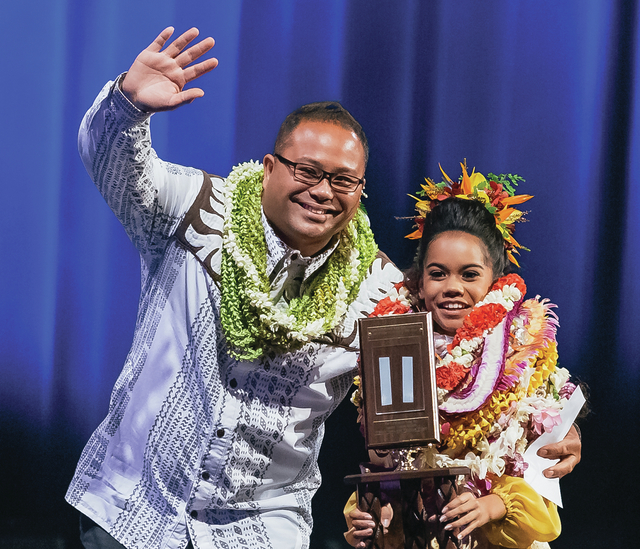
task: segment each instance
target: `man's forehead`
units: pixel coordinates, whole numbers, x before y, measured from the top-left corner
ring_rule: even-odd
[[[292,131],[289,137],[284,144],[284,149],[298,145],[302,147],[308,146],[324,146],[328,147],[337,146],[346,151],[352,151],[356,153],[364,155],[364,148],[358,136],[352,129],[333,122],[317,121],[303,121]]]
[[[302,120],[292,131],[290,135],[293,136],[298,134],[313,133],[313,134],[320,133],[341,133],[348,134],[349,138],[359,141],[359,138],[353,129],[334,121],[308,120]]]

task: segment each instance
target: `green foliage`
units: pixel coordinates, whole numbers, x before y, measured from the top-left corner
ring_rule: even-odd
[[[525,182],[524,178],[516,174],[503,174],[497,175],[493,173],[489,173],[486,178],[490,181],[494,181],[502,185],[504,190],[510,195],[508,196],[514,196],[516,192],[516,188],[520,182]]]

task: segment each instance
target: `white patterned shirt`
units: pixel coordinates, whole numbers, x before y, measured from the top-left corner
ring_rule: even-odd
[[[107,84],[83,119],[79,135],[79,150],[88,172],[141,255],[142,275],[141,295],[133,343],[111,397],[108,414],[87,443],[65,499],[105,529],[127,548],[184,548],[190,538],[195,548],[235,549],[246,548],[308,548],[311,526],[311,499],[322,480],[316,462],[324,432],[324,421],[344,397],[352,382],[356,360],[357,318],[367,315],[402,274],[381,254],[374,261],[357,297],[328,344],[310,343],[299,350],[283,354],[270,353],[253,362],[239,361],[230,356],[220,322],[220,269],[222,238],[222,179],[159,160],[151,146],[148,115],[132,106],[114,83]],[[272,295],[278,296],[293,264],[302,269],[302,287],[332,251],[317,258],[302,258],[278,239],[266,224],[269,271],[273,278]]]

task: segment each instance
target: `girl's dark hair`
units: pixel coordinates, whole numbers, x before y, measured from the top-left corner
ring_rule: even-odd
[[[453,197],[438,203],[426,217],[424,222],[423,233],[413,265],[405,274],[405,284],[413,296],[418,295],[422,278],[424,263],[429,244],[438,236],[444,232],[455,231],[464,232],[477,237],[484,243],[487,252],[486,263],[491,264],[494,280],[507,273],[511,265],[506,252],[502,235],[496,225],[495,218],[485,207],[482,203],[476,200],[470,200]]]

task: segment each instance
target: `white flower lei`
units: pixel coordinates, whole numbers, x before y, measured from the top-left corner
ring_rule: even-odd
[[[263,169],[261,163],[250,161],[236,166],[226,179],[226,183],[223,190],[223,209],[224,213],[223,236],[223,246],[233,259],[237,266],[243,270],[247,279],[245,291],[250,300],[251,305],[259,312],[259,319],[273,331],[280,327],[284,328],[290,338],[304,343],[308,342],[334,328],[340,321],[346,312],[348,292],[342,279],[338,283],[334,316],[325,320],[321,318],[308,322],[302,326],[297,326],[296,318],[285,311],[276,308],[268,292],[262,291],[261,286],[264,279],[258,271],[252,258],[243,252],[237,244],[236,236],[232,229],[231,214],[234,204],[233,200],[238,182],[248,177],[256,176]],[[352,284],[358,280],[359,254],[358,249],[352,248],[349,257],[349,283]],[[350,223],[347,228],[348,236],[354,240],[357,236],[354,224]]]

